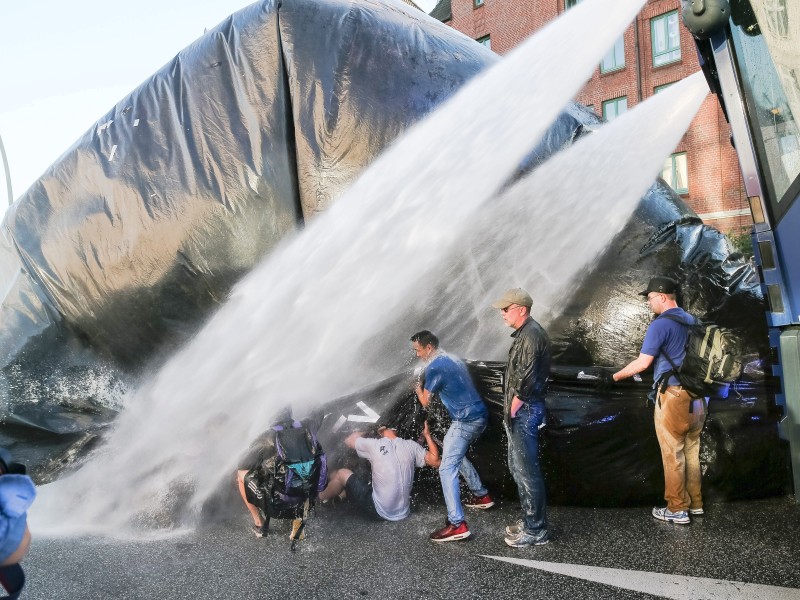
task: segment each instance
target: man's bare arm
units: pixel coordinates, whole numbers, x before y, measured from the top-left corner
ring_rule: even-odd
[[[440,455],[438,447],[432,438],[427,421],[426,420],[423,430],[423,435],[426,441],[427,451],[424,460],[427,465],[434,468],[438,468],[441,463]]]
[[[351,449],[355,449],[356,440],[364,436],[364,432],[354,432],[349,435],[345,440],[345,444]]]
[[[613,381],[619,381],[633,376],[646,370],[654,362],[654,357],[646,354],[640,354],[639,357],[634,360],[622,369],[612,375]]]
[[[421,405],[425,408],[427,408],[430,402],[430,393],[428,390],[424,389],[418,384],[415,389],[416,394],[419,401]]]

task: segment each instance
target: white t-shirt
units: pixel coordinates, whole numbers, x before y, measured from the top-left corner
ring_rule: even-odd
[[[424,467],[426,450],[416,442],[399,438],[391,439],[383,437],[378,439],[363,438],[356,439],[355,446],[358,456],[370,460],[372,471],[372,496],[378,516],[390,521],[397,521],[406,518],[410,513],[410,496],[415,467]]]

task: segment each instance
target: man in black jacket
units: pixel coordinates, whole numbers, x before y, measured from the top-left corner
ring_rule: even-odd
[[[508,439],[508,462],[510,471],[517,485],[522,509],[522,517],[517,523],[506,527],[505,543],[512,547],[524,547],[549,543],[549,535],[547,527],[545,485],[539,461],[538,447],[539,431],[543,427],[546,413],[545,396],[551,361],[550,340],[542,326],[530,317],[532,299],[526,291],[520,288],[508,290],[493,306],[501,310],[504,322],[515,330],[512,334],[514,340],[510,349],[504,379],[504,423]]]

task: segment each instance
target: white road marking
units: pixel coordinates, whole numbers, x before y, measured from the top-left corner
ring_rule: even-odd
[[[482,555],[487,558],[604,584],[620,588],[654,595],[677,600],[800,600],[800,589],[715,579],[580,565]]]

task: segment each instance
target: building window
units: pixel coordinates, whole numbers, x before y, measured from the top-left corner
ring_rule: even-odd
[[[671,82],[669,83],[658,86],[657,85],[654,89],[654,94],[657,94],[663,91],[672,85],[677,82]]]
[[[473,0],[474,4],[474,8],[476,8],[480,7],[484,5],[484,0]]]
[[[662,172],[662,177],[677,193],[682,194],[688,193],[688,173],[686,152],[672,154],[665,162]]]
[[[475,40],[479,43],[485,46],[490,49],[491,49],[491,44],[490,35],[487,35]]]
[[[602,116],[607,121],[611,121],[623,113],[627,111],[627,97],[622,97],[603,102],[602,107]]]
[[[624,51],[624,37],[622,35],[615,43],[613,48],[605,55],[601,63],[600,68],[601,73],[605,73],[618,70],[624,68],[625,64]]]
[[[565,10],[573,7],[581,0],[565,0]]]
[[[678,12],[674,11],[651,19],[651,31],[652,43],[653,65],[658,66],[681,60],[680,39],[678,17]]]

